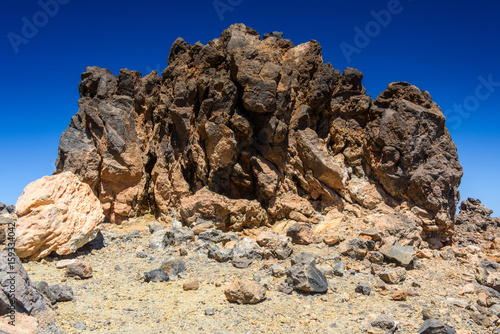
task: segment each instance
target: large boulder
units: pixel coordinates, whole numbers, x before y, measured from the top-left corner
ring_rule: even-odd
[[[204,45],[199,42],[192,45],[179,38],[172,44],[167,68],[159,75],[155,71],[143,77],[137,72],[122,69],[117,77],[105,69],[90,67],[82,75],[79,104],[80,108],[61,138],[55,172],[71,171],[89,185],[102,203],[107,218],[112,222],[118,222],[141,213],[152,212],[165,222],[171,217],[172,207],[182,206],[181,214],[190,226],[197,218],[217,221],[219,227],[235,230],[285,218],[307,223],[315,211],[326,211],[333,207],[341,211],[348,205],[355,204],[369,210],[392,208],[396,211],[412,210],[425,238],[438,237],[444,243],[450,242],[462,171],[455,146],[445,125],[445,117],[427,92],[407,83],[393,83],[374,101],[362,86],[363,74],[357,70],[347,67],[342,73],[323,61],[321,45],[313,40],[296,46],[289,40],[273,35],[263,39],[254,29],[235,23],[213,40]],[[282,199],[296,197],[308,202],[313,211],[306,214],[295,209],[309,209],[300,202],[283,204]]]
[[[16,241],[15,250],[19,257],[34,260],[40,259],[54,252],[60,255],[69,255],[90,241],[94,239],[99,231],[98,227],[105,219],[99,200],[92,192],[88,184],[81,182],[72,172],[66,172],[57,175],[44,177],[29,184],[24,190],[16,205],[18,219],[16,231]]]

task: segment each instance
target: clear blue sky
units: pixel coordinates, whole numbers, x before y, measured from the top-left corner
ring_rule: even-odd
[[[59,137],[77,111],[78,87],[81,72],[93,65],[108,68],[116,75],[121,67],[147,73],[154,69],[162,70],[166,66],[169,47],[179,35],[190,43],[207,41],[219,37],[221,32],[231,24],[242,22],[262,33],[278,30],[297,44],[313,39],[319,41],[323,47],[324,60],[341,70],[348,66],[360,69],[365,75],[364,85],[374,99],[392,81],[406,81],[430,92],[433,98],[448,115],[450,131],[458,149],[464,175],[460,189],[462,198],[471,197],[479,198],[500,216],[500,177],[498,172],[500,164],[500,83],[500,46],[500,3],[493,0],[459,1],[411,0],[389,1],[357,0],[299,1],[224,0],[188,1],[153,0],[133,1],[59,0],[59,8],[45,6],[51,15],[43,14],[40,2],[33,0],[21,0],[4,2],[0,17],[1,40],[0,125],[0,201],[12,205],[28,183],[53,172]],[[373,13],[389,9],[389,15],[378,17],[383,24],[376,23]],[[369,35],[369,40],[356,39],[356,28]],[[342,50],[341,45],[350,47],[348,58]],[[29,30],[29,24],[38,23],[37,31]],[[462,104],[462,116],[453,106]],[[485,86],[482,81],[494,81]],[[41,0],[50,3],[57,0]]]

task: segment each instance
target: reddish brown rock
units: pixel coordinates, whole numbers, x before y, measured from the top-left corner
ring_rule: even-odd
[[[90,264],[86,263],[78,262],[77,263],[73,263],[68,265],[66,268],[66,275],[69,277],[77,277],[83,279],[92,277],[93,273],[93,270]]]
[[[392,83],[374,102],[363,87],[361,71],[349,68],[342,72],[323,62],[321,46],[315,40],[296,46],[290,41],[272,36],[263,40],[254,29],[236,23],[224,31],[221,36],[205,45],[198,43],[190,45],[180,38],[173,43],[168,59],[168,66],[160,77],[156,71],[143,77],[137,72],[122,69],[117,78],[105,69],[90,67],[82,74],[80,108],[61,138],[56,172],[71,171],[90,186],[101,202],[109,221],[118,222],[141,213],[152,212],[163,220],[186,198],[192,198],[205,188],[237,208],[216,208],[224,214],[220,224],[235,229],[286,219],[308,223],[319,212],[334,207],[341,211],[348,205],[356,204],[368,210],[394,208],[415,209],[415,223],[424,230],[423,237],[436,236],[445,244],[449,243],[462,172],[455,147],[445,126],[445,118],[428,93],[406,83]],[[234,223],[226,219],[233,211],[238,217]],[[243,204],[251,204],[250,210],[240,209]],[[252,214],[258,216],[254,221],[247,221]],[[268,212],[262,217],[260,207]],[[190,225],[192,219],[185,215]]]
[[[259,302],[265,299],[266,289],[260,284],[256,282],[247,280],[241,280],[243,281],[238,281],[228,286],[224,291],[226,297],[228,301],[233,302],[240,304],[254,304]]]
[[[287,234],[291,239],[293,243],[306,245],[310,244],[314,242],[316,238],[313,232],[311,225],[306,223],[295,223],[287,230]]]

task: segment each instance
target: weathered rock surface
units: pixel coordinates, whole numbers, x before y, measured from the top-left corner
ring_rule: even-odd
[[[481,204],[481,200],[470,198],[460,203],[460,211],[455,220],[455,233],[454,238],[457,244],[462,247],[473,245],[481,247],[484,252],[492,256],[500,257],[500,218],[496,217],[491,217],[493,211]]]
[[[281,260],[288,258],[291,254],[293,250],[293,246],[290,237],[284,236],[272,231],[265,231],[257,236],[256,241],[260,246],[265,248],[269,250],[276,259]]]
[[[53,176],[47,176],[29,184],[24,190],[16,205],[18,218],[16,232],[16,253],[21,258],[28,258],[32,260],[36,260],[55,252],[60,255],[69,255],[90,241],[94,239],[99,231],[98,227],[105,219],[100,203],[87,184],[80,182],[76,176],[70,172],[66,172]]]
[[[153,212],[162,220],[168,220],[173,206],[181,206],[180,215],[185,224],[193,225],[197,218],[215,220],[218,226],[234,230],[271,223],[275,220],[288,218],[307,224],[316,211],[334,207],[342,211],[344,206],[354,204],[370,210],[380,207],[409,208],[426,237],[439,237],[445,244],[450,242],[462,171],[455,147],[445,126],[445,117],[427,92],[407,83],[393,83],[373,101],[361,84],[363,74],[349,67],[342,73],[323,61],[320,44],[314,40],[297,46],[278,35],[269,35],[263,41],[255,30],[236,23],[225,30],[219,38],[203,44],[190,45],[180,38],[172,45],[167,66],[160,77],[155,71],[143,77],[138,71],[121,70],[117,78],[108,70],[91,66],[81,75],[79,111],[61,137],[55,173],[71,171],[89,185],[101,202],[108,220],[117,222],[145,212]],[[312,212],[301,212],[294,209],[298,203],[285,203],[294,196],[308,202]]]
[[[233,302],[240,304],[254,304],[259,302],[265,299],[266,290],[260,283],[252,281],[246,280],[242,280],[229,285],[224,291],[224,293],[228,301]]]
[[[287,284],[297,290],[314,293],[325,293],[328,289],[328,282],[325,274],[316,267],[316,262],[313,256],[307,253],[300,253],[293,258],[291,267],[286,270],[287,280]]]
[[[16,255],[7,251],[0,251],[0,317],[8,313],[9,313],[10,304],[11,288],[13,288],[13,297],[17,306],[21,307],[26,311],[28,315],[37,315],[43,312],[51,312],[50,308],[43,297],[35,288],[22,264]]]

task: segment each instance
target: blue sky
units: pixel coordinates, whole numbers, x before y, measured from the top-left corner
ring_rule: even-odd
[[[155,69],[162,70],[167,64],[168,51],[173,41],[180,36],[190,43],[207,41],[219,37],[221,32],[231,24],[242,22],[262,33],[278,30],[297,44],[314,39],[322,43],[324,60],[342,71],[347,66],[360,69],[365,75],[364,84],[373,99],[392,81],[407,81],[429,92],[448,117],[448,126],[458,149],[464,175],[460,189],[462,198],[476,197],[500,215],[500,177],[498,173],[500,162],[500,67],[499,62],[500,2],[492,0],[462,1],[409,0],[375,1],[371,0],[287,1],[234,0],[180,1],[151,1],[43,0],[39,1],[21,0],[4,3],[0,16],[1,39],[0,128],[0,202],[13,205],[28,183],[53,172],[59,138],[77,109],[78,87],[81,72],[88,66],[106,67],[116,74],[123,67],[146,74]]]

